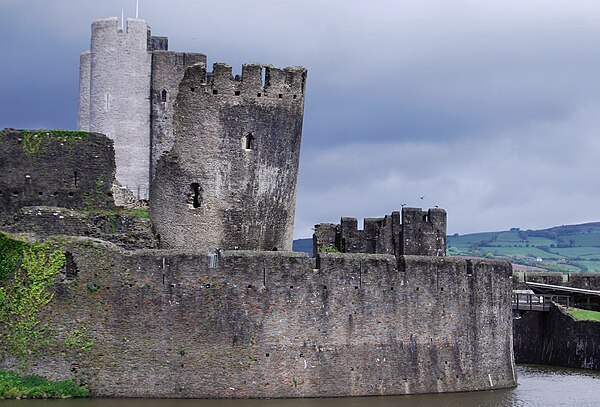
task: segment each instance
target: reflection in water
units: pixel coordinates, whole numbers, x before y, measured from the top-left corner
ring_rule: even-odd
[[[546,406],[600,406],[600,372],[531,365],[517,367],[519,386],[514,389],[479,392],[407,396],[324,399],[224,400],[181,400],[101,399],[63,400],[28,400],[0,401],[2,407],[140,407],[405,407],[429,407],[433,406],[458,407],[476,406],[481,407]]]

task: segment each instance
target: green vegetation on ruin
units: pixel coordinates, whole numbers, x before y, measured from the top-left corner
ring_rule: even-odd
[[[60,381],[50,381],[37,376],[21,376],[12,372],[0,371],[0,398],[8,399],[43,398],[73,398],[89,397],[89,390],[84,386],[77,386],[72,380]]]
[[[91,215],[107,216],[116,220],[115,216],[128,216],[147,219],[149,218],[149,211],[146,209],[136,209],[138,208],[133,209],[121,207],[115,207],[114,209],[98,210],[90,210]]]
[[[40,130],[26,130],[18,131],[19,136],[22,138],[22,147],[25,154],[29,157],[45,153],[44,142],[50,139],[55,139],[63,142],[72,143],[90,136],[88,132],[75,130],[62,130],[56,129],[52,130],[42,129]],[[0,132],[0,137],[8,134],[11,130],[5,129]]]
[[[447,245],[447,256],[470,256],[505,259],[514,263],[563,273],[574,272],[600,271],[600,223],[586,223],[588,224],[560,226],[541,230],[521,230],[515,227],[509,231],[490,232],[448,236]]]
[[[24,368],[31,357],[51,343],[50,334],[47,325],[38,320],[38,313],[54,298],[50,288],[54,283],[56,276],[65,264],[66,260],[64,253],[49,243],[38,243],[30,244],[14,239],[0,232],[0,262],[3,266],[5,275],[0,287],[0,353],[7,353],[18,359],[20,367]]]
[[[580,309],[566,309],[566,312],[570,315],[575,319],[579,321],[600,321],[600,312]]]

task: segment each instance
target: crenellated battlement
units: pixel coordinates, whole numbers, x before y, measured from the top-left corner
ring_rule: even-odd
[[[303,99],[305,91],[307,71],[304,67],[287,67],[282,69],[269,65],[253,63],[243,64],[241,75],[233,75],[232,66],[220,62],[213,64],[213,72],[207,72],[206,65],[188,68],[184,80],[188,91],[195,91],[201,87],[205,92],[215,95],[240,96],[254,98]]]
[[[419,208],[403,208],[401,213],[397,211],[382,218],[365,218],[363,222],[363,230],[358,230],[358,222],[356,218],[342,217],[339,225],[329,223],[316,225],[313,237],[313,250],[315,254],[331,251],[337,251],[347,253],[369,253],[407,255],[445,256],[446,240],[446,212],[442,209],[431,209],[424,211]]]

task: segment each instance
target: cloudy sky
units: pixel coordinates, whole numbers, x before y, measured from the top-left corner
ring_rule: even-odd
[[[297,207],[296,237],[309,237],[314,223],[339,221],[339,216],[372,217],[387,214],[403,205],[446,208],[449,234],[507,229],[511,227],[540,228],[563,224],[599,221],[600,175],[600,2],[580,0],[429,1],[226,0],[140,0],[140,16],[149,22],[155,35],[169,36],[171,50],[207,53],[210,64],[219,61],[230,63],[238,73],[243,62],[263,62],[280,66],[303,65],[309,69]],[[0,0],[0,128],[76,128],[79,53],[89,47],[90,25],[95,18],[135,14],[135,0]]]

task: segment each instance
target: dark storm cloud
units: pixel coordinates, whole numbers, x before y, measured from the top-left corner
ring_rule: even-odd
[[[297,236],[307,236],[313,223],[338,220],[340,215],[378,216],[398,208],[401,203],[444,206],[449,212],[449,232],[463,232],[512,227],[540,227],[563,223],[599,220],[592,206],[599,199],[594,187],[599,175],[595,159],[600,151],[597,134],[600,105],[600,3],[589,1],[506,1],[502,2],[456,1],[293,1],[270,0],[205,2],[141,0],[139,16],[149,21],[155,35],[169,35],[171,50],[206,52],[210,62],[228,61],[238,73],[243,62],[259,61],[280,66],[305,65],[309,70],[297,215]],[[89,46],[90,22],[99,17],[134,13],[136,1],[0,0],[0,25],[3,36],[0,67],[0,127],[75,127],[79,53]],[[414,199],[424,194],[429,201]]]

